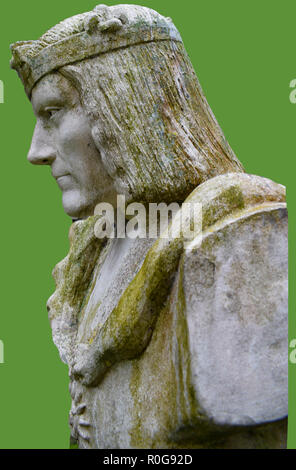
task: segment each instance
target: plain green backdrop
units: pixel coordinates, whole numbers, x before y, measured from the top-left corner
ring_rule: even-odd
[[[0,448],[69,448],[68,412],[70,404],[67,369],[61,362],[52,340],[46,309],[46,301],[54,290],[51,272],[55,264],[67,254],[69,219],[64,213],[61,204],[61,194],[50,174],[50,168],[32,166],[25,160],[34,126],[34,117],[16,72],[9,69],[10,52],[8,44],[20,40],[36,39],[48,29],[65,18],[91,9],[96,5],[95,1],[73,0],[43,2],[34,0],[4,2],[1,6],[1,58],[0,79],[4,82],[5,102],[0,104],[1,140],[1,296],[0,339],[4,342],[5,363],[0,365]],[[295,129],[296,105],[289,101],[290,81],[296,77],[295,48],[295,28],[296,2],[287,0],[272,2],[265,0],[213,0],[209,1],[187,0],[139,0],[140,5],[148,6],[173,19],[181,34],[208,101],[230,144],[248,172],[270,178],[286,186],[289,214],[290,282],[289,338],[296,338],[295,303],[295,221],[296,216],[295,147]],[[288,447],[296,449],[296,365],[289,365],[289,430]],[[106,0],[107,5],[119,3]]]

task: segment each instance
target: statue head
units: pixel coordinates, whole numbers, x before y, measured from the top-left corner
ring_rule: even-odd
[[[229,146],[204,96],[179,34],[171,20],[148,8],[132,5],[105,6],[100,4],[93,11],[74,16],[58,24],[36,41],[17,42],[11,46],[13,57],[11,65],[19,74],[36,115],[37,121],[28,158],[34,164],[49,164],[63,194],[64,209],[70,216],[79,218],[91,215],[96,204],[101,201],[114,202],[117,194],[125,194],[127,201],[152,202],[181,202],[200,183],[219,174],[244,170]]]

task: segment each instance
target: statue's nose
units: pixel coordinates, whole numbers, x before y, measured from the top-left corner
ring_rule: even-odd
[[[55,151],[50,141],[49,135],[43,130],[41,126],[37,123],[34,131],[30,148],[27,157],[30,163],[37,165],[51,165],[55,158]]]

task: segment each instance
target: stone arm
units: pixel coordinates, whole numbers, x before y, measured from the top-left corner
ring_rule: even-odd
[[[288,363],[287,358],[288,336],[288,301],[287,214],[285,203],[267,202],[244,208],[223,218],[207,229],[187,246],[181,260],[182,284],[184,303],[184,315],[187,324],[190,365],[190,378],[200,416],[219,426],[241,426],[267,423],[285,417],[288,412]]]

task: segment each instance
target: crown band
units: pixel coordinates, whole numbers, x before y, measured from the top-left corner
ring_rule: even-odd
[[[151,16],[151,10],[141,7],[145,14],[141,16],[130,15],[132,5],[120,5],[121,8],[99,6],[94,11],[83,15],[83,23],[82,32],[71,34],[67,37],[47,45],[42,39],[35,41],[18,42],[11,45],[12,54],[11,67],[16,70],[24,85],[27,94],[29,98],[33,87],[37,81],[45,75],[63,66],[121,48],[146,42],[169,40],[182,42],[179,32],[169,18],[164,17],[158,14]],[[99,13],[103,7],[104,17]],[[78,17],[81,24],[81,15],[77,15],[74,19]],[[109,17],[114,12],[118,15]],[[147,16],[146,9],[150,13]]]

